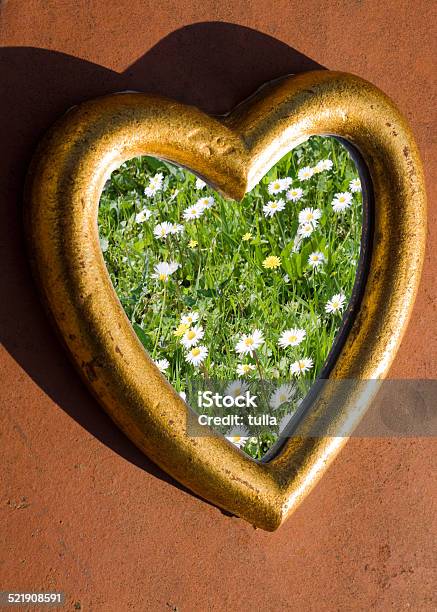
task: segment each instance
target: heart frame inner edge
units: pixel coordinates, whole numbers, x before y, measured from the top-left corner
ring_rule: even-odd
[[[289,77],[263,89],[224,118],[213,118],[194,108],[161,97],[138,93],[115,94],[89,101],[71,109],[53,126],[40,145],[31,164],[25,190],[25,223],[32,266],[44,303],[67,350],[85,382],[114,421],[141,450],[170,475],[202,497],[261,528],[273,531],[291,514],[324,473],[368,408],[398,349],[414,303],[423,264],[426,233],[426,196],[420,157],[410,128],[391,100],[370,83],[350,74],[316,71]],[[361,381],[339,402],[333,392],[321,394],[277,455],[267,463],[256,462],[219,435],[193,438],[186,436],[186,405],[147,356],[119,302],[105,266],[98,239],[97,216],[101,192],[112,171],[129,158],[148,154],[186,167],[232,199],[241,199],[284,154],[311,135],[335,135],[350,143],[363,157],[371,179],[375,204],[369,273],[355,317],[329,378]],[[325,414],[333,415],[336,435],[312,437],[308,433]]]

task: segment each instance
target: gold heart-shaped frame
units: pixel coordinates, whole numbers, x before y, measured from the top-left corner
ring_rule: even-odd
[[[378,386],[363,383],[383,379],[399,345],[413,305],[423,262],[426,228],[426,201],[420,158],[410,129],[392,102],[372,84],[352,75],[323,71],[288,77],[263,89],[225,118],[211,118],[197,109],[164,98],[138,93],[122,93],[100,98],[71,109],[52,129],[40,146],[31,166],[26,191],[26,224],[33,267],[45,303],[74,362],[92,392],[126,435],[166,472],[204,498],[266,530],[275,530],[304,498],[330,464],[369,405]],[[355,317],[329,378],[362,380],[339,398],[333,390],[315,397],[311,412],[303,416],[294,434],[272,460],[263,463],[251,459],[221,436],[189,437],[186,432],[187,406],[146,355],[119,302],[105,267],[98,240],[97,215],[101,191],[111,172],[129,158],[145,154],[165,159],[190,169],[229,197],[240,200],[283,155],[311,135],[335,135],[349,142],[359,151],[367,166],[375,200],[369,273]],[[336,426],[335,435],[310,435],[313,426],[329,414]]]

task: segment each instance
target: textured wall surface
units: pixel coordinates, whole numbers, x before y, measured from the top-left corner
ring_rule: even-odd
[[[179,487],[137,451],[104,414],[76,376],[41,309],[26,262],[21,222],[23,180],[35,145],[52,122],[69,107],[85,99],[108,92],[131,89],[159,92],[214,112],[225,112],[265,81],[277,76],[319,66],[352,72],[372,81],[394,99],[412,124],[425,162],[429,200],[429,246],[423,279],[414,314],[392,371],[392,377],[437,377],[437,255],[436,159],[433,128],[435,104],[431,58],[437,54],[431,28],[436,19],[433,1],[392,0],[276,1],[217,1],[85,0],[4,0],[0,2],[1,132],[0,313],[3,349],[0,355],[1,451],[2,455],[1,518],[1,589],[64,590],[68,609],[169,611],[245,610],[435,610],[435,489],[430,478],[435,467],[435,441],[423,439],[352,439],[325,477],[292,518],[274,535],[258,531],[242,521],[229,517]]]

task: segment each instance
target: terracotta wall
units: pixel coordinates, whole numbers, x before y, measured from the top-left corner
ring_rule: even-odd
[[[432,470],[435,465],[435,444],[429,439],[352,439],[323,480],[288,523],[273,535],[258,531],[240,520],[225,515],[179,487],[137,451],[112,424],[78,379],[54,336],[38,302],[25,258],[21,221],[23,179],[35,145],[48,126],[69,107],[85,99],[111,91],[134,89],[164,93],[212,112],[226,111],[267,79],[319,65],[355,73],[372,81],[391,95],[412,123],[425,163],[429,192],[429,246],[423,280],[412,321],[394,366],[392,376],[433,378],[437,372],[436,282],[436,164],[433,125],[435,106],[431,57],[437,53],[431,27],[436,18],[433,0],[363,0],[251,1],[86,0],[1,0],[1,179],[0,264],[2,268],[0,310],[2,339],[0,396],[2,429],[1,554],[3,561],[0,589],[48,589],[65,591],[69,609],[97,610],[262,611],[293,610],[434,610],[435,563]]]

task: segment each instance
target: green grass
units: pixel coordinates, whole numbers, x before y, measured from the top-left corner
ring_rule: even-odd
[[[328,315],[324,307],[334,294],[343,293],[349,301],[353,288],[360,249],[362,214],[361,192],[353,193],[352,203],[343,213],[335,212],[331,204],[336,193],[349,191],[350,181],[358,176],[354,163],[342,145],[333,138],[313,137],[280,160],[253,190],[239,202],[227,201],[210,188],[196,189],[196,177],[189,172],[157,159],[145,157],[131,159],[113,173],[102,194],[99,212],[99,228],[102,250],[109,274],[122,305],[143,345],[154,360],[167,359],[170,363],[165,375],[177,391],[185,391],[189,380],[207,377],[228,382],[240,378],[235,370],[240,363],[251,363],[257,368],[246,378],[253,379],[261,375],[268,381],[296,381],[301,388],[294,400],[275,411],[279,418],[294,411],[306,388],[322,368],[342,320],[342,312]],[[208,347],[208,354],[201,367],[196,368],[185,360],[187,351],[174,333],[183,314],[196,311],[205,334],[198,344]],[[276,195],[268,194],[268,186],[275,178],[292,178],[292,187],[303,188],[303,197],[297,202],[286,201],[285,209],[271,218],[264,215],[263,206],[270,200],[285,199],[285,191]],[[245,443],[244,450],[254,457],[260,457],[277,438],[279,428],[261,429]],[[322,215],[315,230],[296,247],[299,212],[307,207],[319,208]],[[241,358],[234,349],[241,335],[251,333],[255,329],[263,330],[265,342],[254,355]],[[214,205],[197,220],[184,221],[182,211],[204,196],[214,196]],[[280,333],[289,328],[303,328],[307,335],[297,347],[281,348],[278,344]],[[333,168],[315,174],[308,181],[298,181],[297,171],[304,166],[314,166],[322,159],[332,159]],[[153,233],[154,226],[164,221],[183,224],[183,233],[158,240]],[[151,276],[158,261],[174,261],[181,265],[165,283]],[[313,359],[313,369],[300,377],[290,374],[290,364],[304,357]],[[149,198],[144,193],[150,179],[158,172],[163,174],[162,188]],[[309,254],[320,251],[327,258],[323,265],[314,270],[308,263]],[[280,258],[280,267],[272,269],[263,268],[263,261],[271,254]],[[153,213],[147,222],[137,222],[137,216],[146,206]],[[242,240],[246,233],[252,234],[250,240]]]

